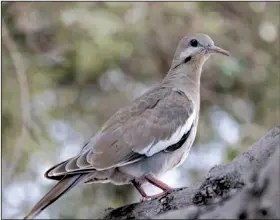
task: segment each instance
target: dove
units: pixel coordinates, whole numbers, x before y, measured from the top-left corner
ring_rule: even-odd
[[[117,185],[133,184],[144,200],[158,197],[174,190],[157,177],[172,169],[181,165],[187,157],[195,139],[199,117],[200,103],[200,80],[203,66],[206,60],[213,54],[219,54],[229,56],[229,52],[215,45],[212,39],[206,34],[197,33],[192,36],[182,38],[178,45],[170,68],[164,78],[159,83],[136,99],[121,108],[107,120],[97,133],[92,136],[81,149],[79,154],[52,167],[44,173],[46,178],[59,181],[31,210],[25,217],[25,219],[34,217],[51,204],[75,186],[79,184],[110,183]],[[155,195],[147,195],[142,186],[147,182],[161,189],[162,193]]]

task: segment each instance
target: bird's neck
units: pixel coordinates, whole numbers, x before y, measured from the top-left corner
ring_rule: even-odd
[[[164,86],[168,86],[173,87],[182,91],[192,99],[199,104],[200,98],[200,81],[202,69],[202,65],[197,65],[197,63],[191,63],[187,65],[183,65],[174,69],[173,64],[172,66],[165,78],[164,78],[162,83]]]

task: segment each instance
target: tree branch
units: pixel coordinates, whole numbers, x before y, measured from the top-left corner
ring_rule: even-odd
[[[261,208],[255,208],[253,213],[251,203],[256,204],[255,200],[247,198],[255,198],[257,194],[259,199],[265,194],[260,192],[268,188],[267,192],[271,192],[270,186],[268,187],[265,182],[258,177],[262,167],[265,173],[261,173],[262,178],[268,174],[265,171],[271,170],[265,166],[273,166],[269,162],[273,157],[275,166],[275,160],[279,161],[280,133],[280,125],[279,125],[271,130],[262,138],[248,149],[248,151],[242,153],[229,164],[225,165],[221,165],[213,167],[202,181],[190,187],[175,190],[164,197],[145,202],[132,204],[115,209],[110,209],[106,211],[100,219],[124,219],[159,218],[163,219],[180,218],[213,218],[217,217],[228,218],[232,218],[245,217],[241,215],[257,217],[256,212],[261,213]],[[279,218],[280,214],[277,207],[272,213],[276,213],[273,217]],[[279,187],[274,189],[279,193]],[[279,201],[274,205],[280,205]],[[249,210],[244,211],[245,207]],[[277,169],[274,167],[279,172],[278,165]],[[267,200],[271,199],[268,196]],[[261,217],[264,218],[263,214]]]

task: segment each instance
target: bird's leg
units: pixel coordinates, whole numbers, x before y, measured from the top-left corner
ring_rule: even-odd
[[[163,193],[158,194],[154,196],[151,196],[154,198],[165,194],[172,191],[174,189],[168,186],[168,185],[157,179],[153,176],[150,174],[149,174],[145,176],[145,179],[150,183],[159,188],[163,190]]]
[[[141,195],[142,196],[141,201],[141,202],[147,200],[149,197],[145,192],[141,186],[141,183],[137,182],[139,181],[133,180],[131,182],[133,185]]]
[[[146,200],[151,199],[157,198],[167,194],[167,193],[172,191],[174,189],[168,186],[168,185],[157,179],[153,176],[150,173],[143,178],[153,185],[163,190],[164,191],[160,193],[155,195],[149,196],[148,196],[144,190],[141,185],[143,180],[141,181],[132,180],[131,182],[133,185],[141,195],[142,196],[141,201],[141,202]]]

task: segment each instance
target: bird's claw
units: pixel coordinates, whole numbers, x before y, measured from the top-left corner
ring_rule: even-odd
[[[166,191],[165,191],[161,193],[155,195],[143,197],[141,198],[140,202],[148,201],[149,200],[157,199],[165,196],[173,190],[168,191],[170,190]]]
[[[142,197],[140,201],[141,202],[147,201],[152,199],[148,196],[146,197]]]

